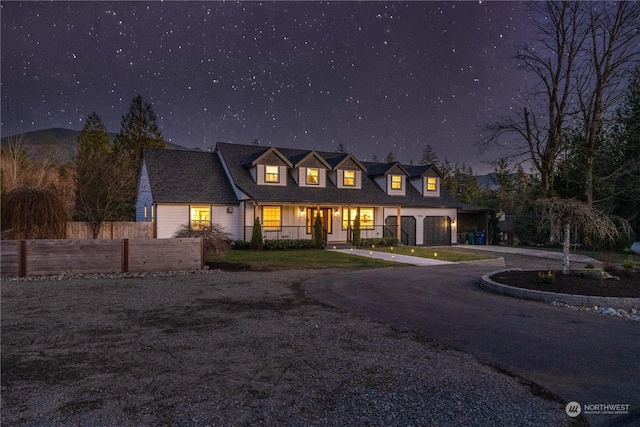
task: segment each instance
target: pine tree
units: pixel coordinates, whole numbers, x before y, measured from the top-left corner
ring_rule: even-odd
[[[386,163],[391,163],[396,161],[396,159],[393,153],[394,152],[389,152],[386,157],[385,160]]]
[[[338,153],[346,153],[346,149],[343,143],[339,143],[339,144],[336,151]]]
[[[437,155],[433,150],[431,145],[430,144],[426,144],[425,149],[423,150],[421,158],[419,164],[422,165],[433,165],[437,167],[438,163],[438,160]]]
[[[78,147],[76,157],[76,162],[83,162],[87,159],[93,158],[97,156],[102,156],[107,154],[111,151],[111,147],[107,130],[100,117],[94,112],[89,115],[83,128],[78,138]]]
[[[128,113],[122,117],[121,128],[116,136],[115,143],[115,150],[127,154],[130,158],[133,165],[137,165],[143,148],[165,148],[166,144],[156,122],[157,117],[153,111],[150,104],[144,102],[141,95],[137,95],[132,101]]]
[[[102,223],[106,221],[123,220],[130,219],[131,205],[130,199],[131,185],[135,185],[135,172],[129,165],[128,159],[122,154],[113,151],[109,141],[108,133],[99,116],[94,112],[88,116],[87,120],[78,138],[78,151],[75,158],[76,174],[76,192],[75,219],[89,223],[94,238],[97,238]]]

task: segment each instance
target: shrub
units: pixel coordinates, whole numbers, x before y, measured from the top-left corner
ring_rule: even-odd
[[[1,222],[3,238],[18,239],[66,239],[66,226],[71,217],[63,201],[54,191],[45,188],[29,187],[19,187],[9,192],[2,197],[2,205]]]
[[[232,243],[232,249],[242,250],[246,250],[251,248],[251,243],[243,240],[237,240]]]
[[[398,244],[398,239],[394,237],[386,237],[382,238],[372,238],[360,239],[360,246],[365,247],[374,245],[382,247],[389,246],[394,246]]]
[[[587,264],[586,262],[585,269],[593,270],[595,267],[594,263],[590,262],[588,262]]]
[[[634,260],[632,256],[629,256],[625,258],[622,264],[625,269],[633,269],[635,264]]]
[[[315,247],[319,249],[321,249],[324,245],[323,232],[322,221],[319,215],[317,215],[316,218],[314,226],[314,239]]]
[[[555,281],[555,276],[553,271],[549,271],[545,272],[540,271],[538,274],[539,281],[543,283],[554,283]]]
[[[204,250],[208,252],[212,251],[218,254],[225,255],[231,248],[231,239],[229,234],[224,231],[223,227],[216,223],[206,226],[201,226],[197,228],[191,228],[188,223],[181,226],[176,232],[173,237],[178,238],[203,238]]]
[[[354,220],[353,233],[353,243],[356,247],[361,245],[360,218],[360,214],[359,209]]]
[[[261,226],[259,218],[256,218],[254,222],[252,237],[250,245],[252,250],[262,250],[264,245]]]
[[[273,240],[267,239],[264,243],[264,250],[282,250],[305,249],[311,249],[315,248],[316,241],[309,239],[291,239]]]

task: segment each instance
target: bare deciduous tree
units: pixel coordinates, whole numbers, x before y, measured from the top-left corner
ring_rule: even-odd
[[[536,204],[541,214],[541,218],[548,223],[552,230],[560,230],[563,243],[563,274],[570,274],[570,259],[571,233],[573,229],[574,233],[579,227],[584,227],[588,229],[600,238],[614,240],[620,233],[612,219],[585,203],[575,199],[565,199],[557,197],[539,199]],[[627,233],[629,231],[627,221],[619,220]]]

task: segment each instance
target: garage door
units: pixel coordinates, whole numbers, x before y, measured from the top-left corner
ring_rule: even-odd
[[[447,246],[451,245],[451,222],[449,216],[443,216],[439,217],[424,217],[424,245],[431,246]]]
[[[399,240],[406,245],[411,246],[416,246],[416,219],[412,216],[401,216],[401,237]],[[390,216],[385,219],[385,224],[384,237],[396,237],[397,225],[397,216]]]

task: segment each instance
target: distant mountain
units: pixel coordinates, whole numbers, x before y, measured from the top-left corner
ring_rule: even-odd
[[[493,190],[498,188],[498,185],[495,183],[497,179],[497,174],[494,172],[491,173],[477,176],[477,181],[480,189],[486,189]]]
[[[18,136],[3,137],[0,142],[2,147],[8,146],[10,139],[16,140],[22,139],[24,148],[31,160],[39,161],[45,158],[52,158],[59,162],[65,162],[72,159],[75,155],[77,150],[77,139],[81,132],[79,131],[61,128],[53,128],[35,131],[26,132]],[[198,148],[194,150],[180,145],[167,142],[167,148],[170,149],[196,151],[202,151]],[[109,133],[110,141],[114,141],[116,133]]]

